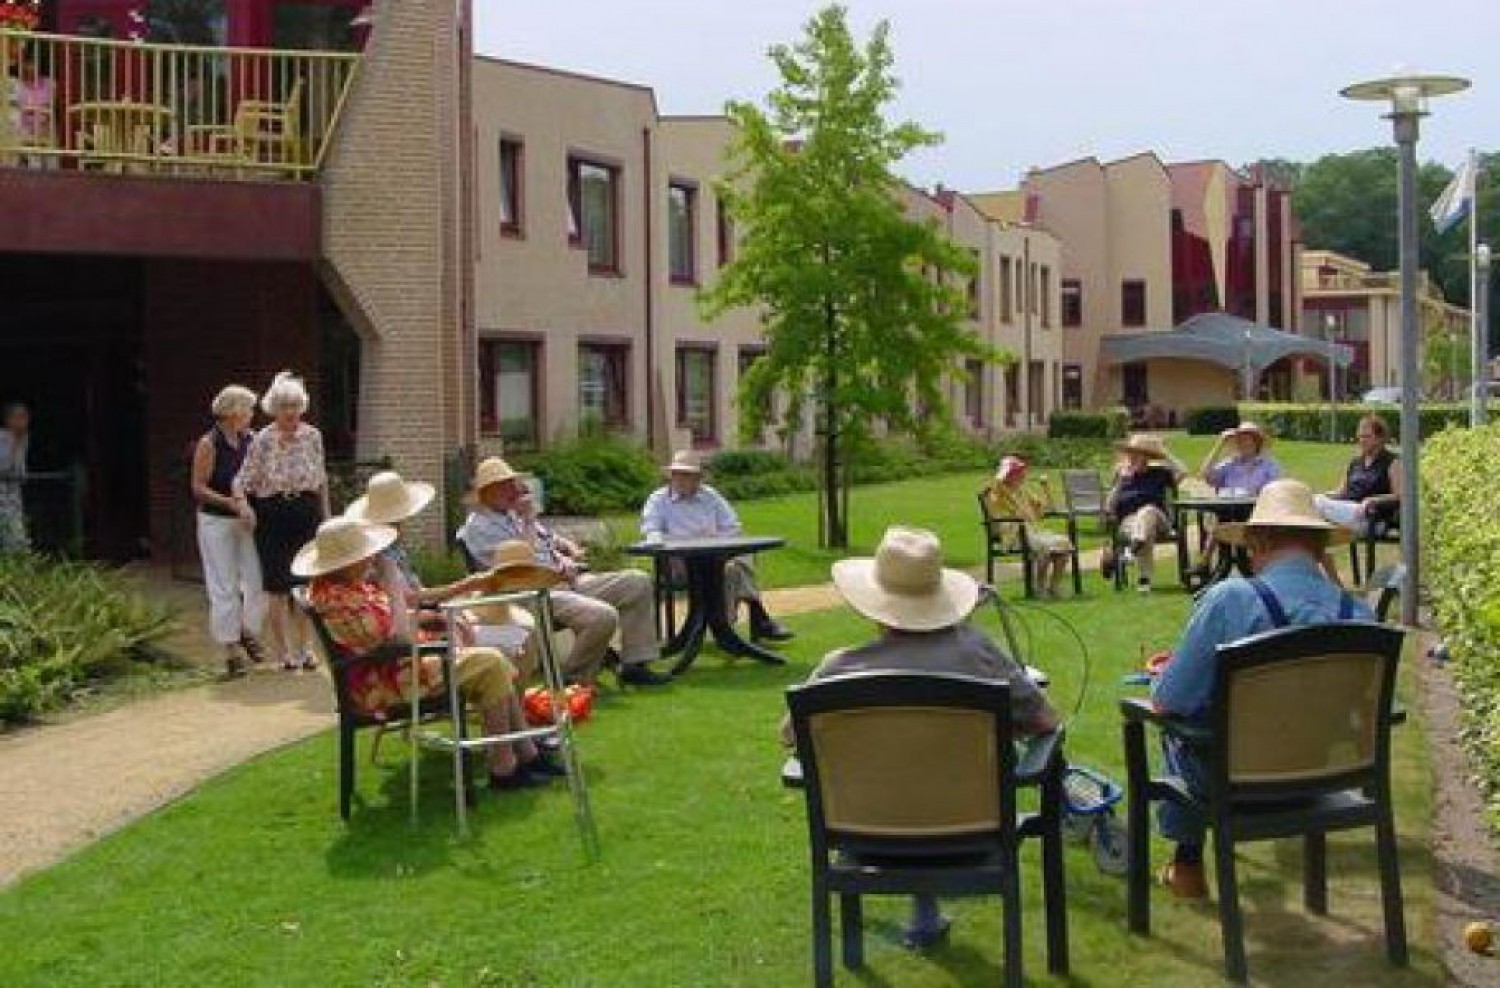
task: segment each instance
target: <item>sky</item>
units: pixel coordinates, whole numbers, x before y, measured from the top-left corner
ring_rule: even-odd
[[[851,25],[863,37],[881,19],[889,21],[901,90],[890,115],[943,133],[944,144],[915,154],[899,170],[912,181],[974,191],[1013,187],[1026,170],[1092,155],[1108,160],[1152,149],[1169,162],[1218,157],[1236,165],[1267,156],[1301,160],[1390,142],[1391,132],[1377,105],[1343,101],[1337,91],[1348,83],[1410,71],[1467,77],[1472,89],[1434,102],[1423,127],[1419,156],[1455,167],[1470,146],[1500,150],[1500,61],[1493,56],[1500,31],[1498,0],[1263,0],[1230,4],[1208,0],[848,0]],[[663,114],[719,113],[727,99],[761,100],[777,81],[765,53],[772,44],[795,41],[819,0],[474,0],[478,52],[652,86]]]

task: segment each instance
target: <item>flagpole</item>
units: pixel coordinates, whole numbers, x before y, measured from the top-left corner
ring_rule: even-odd
[[[1478,201],[1480,161],[1476,150],[1471,148],[1469,152],[1470,177],[1469,204],[1470,248],[1469,255],[1470,277],[1471,351],[1470,393],[1469,398],[1471,429],[1482,424],[1481,390],[1488,387],[1487,376],[1487,327],[1480,325],[1478,248],[1479,240],[1479,205]]]

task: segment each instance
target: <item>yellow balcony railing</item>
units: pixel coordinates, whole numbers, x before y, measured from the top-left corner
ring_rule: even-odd
[[[335,134],[360,57],[357,53],[293,51],[157,44],[0,30],[0,166],[268,179],[309,179],[318,172]]]

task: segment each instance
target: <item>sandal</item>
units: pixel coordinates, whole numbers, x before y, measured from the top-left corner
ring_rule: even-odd
[[[259,665],[265,661],[266,655],[264,648],[258,640],[251,635],[245,634],[241,638],[239,643],[252,664]]]

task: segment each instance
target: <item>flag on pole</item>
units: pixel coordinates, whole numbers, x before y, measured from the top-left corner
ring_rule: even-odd
[[[1442,234],[1470,213],[1474,203],[1476,179],[1476,156],[1471,154],[1465,160],[1429,211],[1437,233]]]

